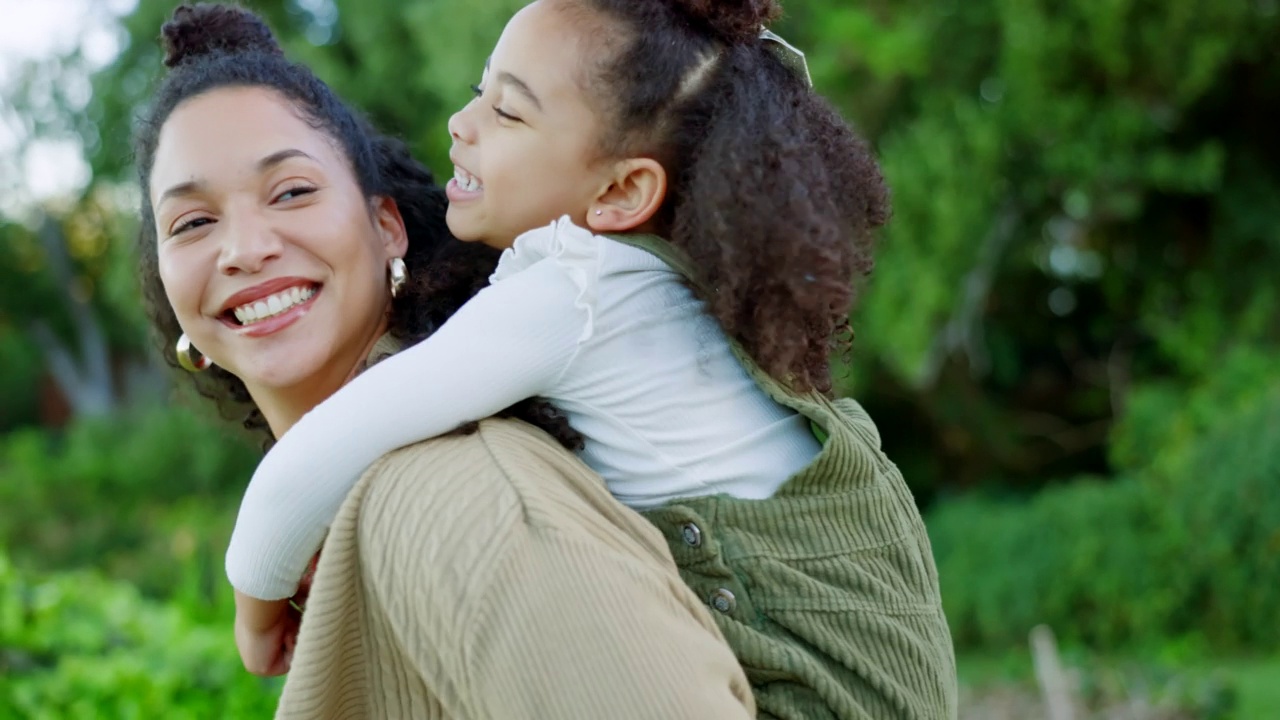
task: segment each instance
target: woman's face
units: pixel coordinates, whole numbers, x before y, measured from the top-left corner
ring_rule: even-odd
[[[388,261],[405,253],[407,239],[394,201],[364,198],[346,156],[332,138],[307,124],[283,96],[262,87],[217,89],[185,101],[174,110],[161,129],[149,189],[155,220],[160,278],[179,323],[198,350],[242,380],[260,405],[264,394],[290,392],[327,395],[344,383],[385,328],[389,298]]]

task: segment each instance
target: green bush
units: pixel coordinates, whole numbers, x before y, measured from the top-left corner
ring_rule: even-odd
[[[6,323],[0,316],[0,367],[5,369],[0,375],[0,396],[4,401],[0,405],[0,433],[30,422],[39,416],[41,365],[42,359],[39,352],[17,327]]]
[[[83,717],[174,718],[270,717],[280,683],[263,681],[243,671],[232,636],[233,605],[221,561],[242,488],[252,471],[259,453],[198,410],[178,406],[133,409],[108,419],[79,419],[61,433],[27,429],[0,438],[0,578],[0,717],[49,718]]]
[[[222,581],[221,560],[241,491],[256,464],[257,452],[196,412],[183,407],[157,407],[130,411],[111,418],[79,420],[59,436],[47,430],[22,430],[0,438],[0,508],[0,546],[10,547],[13,561],[21,566],[49,569],[94,567],[115,578],[136,582],[147,595],[168,596],[193,579],[193,569],[201,570],[206,593]]]
[[[96,573],[81,572],[40,576],[20,573],[0,550],[0,717],[21,717],[36,720],[71,718],[219,718],[270,717],[278,696],[279,682],[262,680],[243,671],[235,649],[230,612],[202,624],[192,619],[200,613],[176,604],[161,604],[145,599],[129,584],[106,581]]]
[[[1180,637],[1221,650],[1272,650],[1280,637],[1280,525],[1280,388],[1263,386],[1247,402],[1236,399],[1233,412],[1221,406],[1210,429],[1186,446],[1165,446],[1167,457],[1112,483],[1087,480],[1045,490],[1028,503],[971,498],[943,504],[928,518],[943,584],[946,609],[958,646],[1010,647],[1024,644],[1030,627],[1046,622],[1063,638],[1106,650],[1132,644],[1154,646]]]

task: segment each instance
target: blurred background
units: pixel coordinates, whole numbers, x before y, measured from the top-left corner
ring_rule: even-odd
[[[791,0],[778,31],[807,52],[816,85],[875,144],[894,192],[895,212],[855,317],[856,351],[840,383],[868,407],[918,499],[930,528],[958,654],[966,718],[1280,718],[1280,141],[1280,3],[1274,0]],[[268,717],[280,684],[249,677],[236,660],[221,552],[257,451],[158,364],[143,318],[133,260],[138,194],[128,156],[131,123],[161,68],[156,36],[173,0],[0,0],[0,718]],[[252,0],[244,3],[267,15],[289,51],[448,177],[446,118],[462,105],[516,0]]]

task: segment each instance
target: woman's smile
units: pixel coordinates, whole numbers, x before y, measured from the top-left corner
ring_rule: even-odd
[[[242,336],[260,337],[276,333],[292,325],[309,312],[322,287],[319,283],[296,277],[284,277],[265,282],[234,294],[224,303],[217,317],[227,326],[239,331]]]

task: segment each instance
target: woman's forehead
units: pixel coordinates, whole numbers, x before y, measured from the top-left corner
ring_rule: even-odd
[[[171,113],[161,129],[151,177],[152,193],[161,192],[170,184],[198,179],[208,182],[227,180],[258,169],[263,159],[291,149],[298,150],[321,164],[329,165],[338,160],[338,150],[326,134],[305,121],[292,103],[274,90],[256,87],[234,87],[217,89],[186,100]]]

